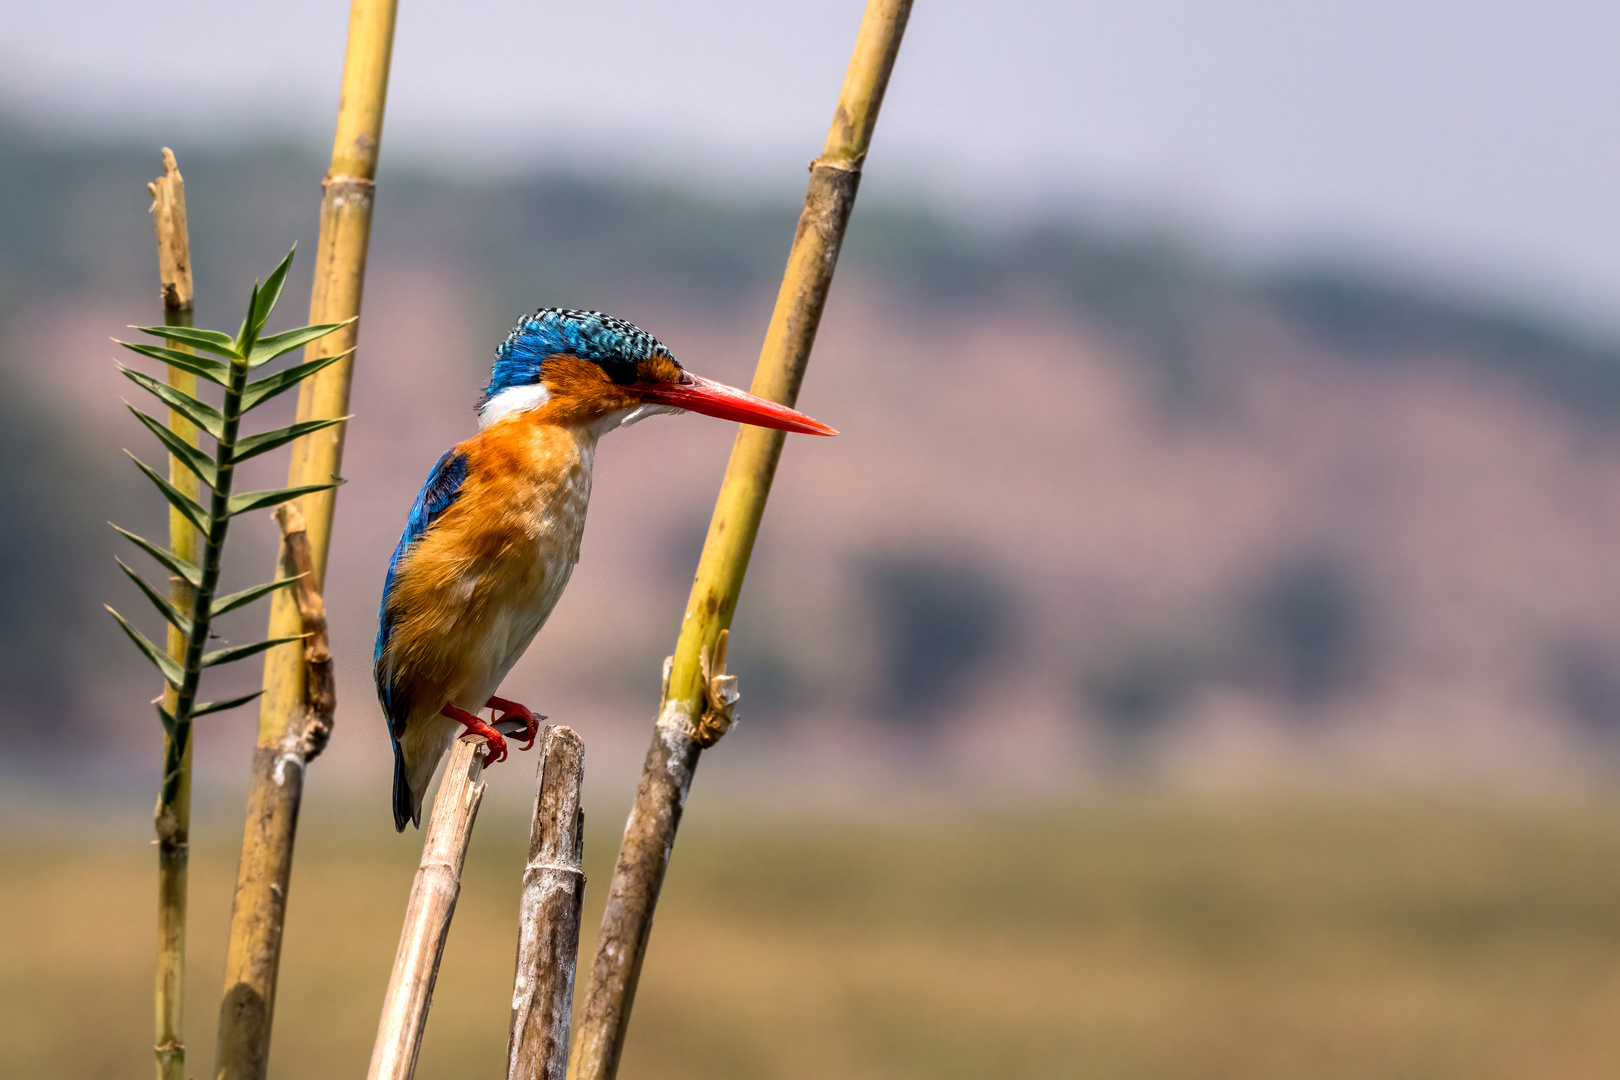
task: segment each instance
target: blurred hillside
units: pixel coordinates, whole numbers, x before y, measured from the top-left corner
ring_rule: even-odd
[[[909,756],[918,746],[1020,777],[1069,775],[1087,765],[1166,773],[1262,769],[1307,758],[1405,776],[1525,774],[1585,767],[1620,738],[1620,580],[1611,568],[1620,513],[1620,344],[1528,311],[1373,269],[1324,263],[1241,269],[1172,233],[1069,220],[1001,230],[874,198],[858,206],[801,405],[845,432],[838,440],[790,445],[741,607],[734,648],[753,740],[781,738],[813,758],[862,745]],[[556,173],[497,180],[384,165],[378,199],[348,456],[329,590],[341,670],[338,760],[386,763],[367,670],[381,572],[420,479],[443,448],[466,435],[493,347],[518,313],[543,304],[603,308],[647,326],[695,371],[746,385],[799,206],[710,191]],[[144,758],[154,737],[135,660],[98,605],[140,606],[112,563],[108,517],[148,534],[162,530],[158,504],[118,453],[122,445],[151,453],[122,409],[109,335],[158,316],[145,183],[158,170],[156,148],[52,143],[11,125],[0,141],[0,438],[6,439],[6,603],[0,615],[0,722],[15,745],[48,746],[66,729]],[[729,425],[691,418],[650,423],[604,441],[584,556],[568,595],[509,687],[584,733],[644,727],[732,434]],[[322,159],[308,148],[254,143],[219,152],[176,146],[187,181],[201,324],[234,325],[247,284],[295,240],[311,249]],[[274,527],[246,522],[231,585],[263,576]],[[279,317],[301,322],[310,266],[302,260]],[[245,638],[263,624],[256,609],[233,630]],[[248,718],[219,720],[240,739]]]

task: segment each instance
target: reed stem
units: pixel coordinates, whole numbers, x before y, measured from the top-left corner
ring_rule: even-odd
[[[415,1070],[439,965],[459,894],[460,876],[485,786],[481,776],[486,744],[481,736],[465,736],[454,743],[433,806],[422,855],[409,900],[367,1076],[369,1080],[409,1080]]]
[[[566,1077],[570,1022],[585,879],[582,869],[584,813],[580,806],[585,751],[578,735],[567,726],[551,726],[543,730],[536,800],[520,904],[520,926],[508,1051],[507,1080],[562,1080]]]
[[[306,737],[306,660],[302,644],[286,644],[267,652],[258,737],[251,767],[245,829],[233,907],[215,1070],[216,1078],[262,1080],[266,1075],[290,871],[309,743]],[[339,323],[360,313],[397,0],[352,0],[343,80],[330,169],[324,180],[311,306],[311,323]],[[334,482],[339,477],[346,424],[338,424],[294,442],[288,486]],[[322,369],[299,389],[298,421],[346,416],[353,356]],[[322,594],[336,490],[305,496],[300,502],[311,558],[313,587]],[[303,624],[296,597],[283,590],[271,600],[270,637],[299,635]],[[357,322],[308,346],[307,360],[335,355],[355,346]],[[277,572],[287,574],[292,559],[284,541]]]
[[[644,767],[613,876],[570,1067],[572,1080],[614,1080],[654,913],[692,776],[703,747],[696,728],[709,700],[703,658],[715,654],[721,633],[729,628],[785,438],[782,432],[744,425],[739,430],[704,545]],[[811,165],[809,187],[752,385],[753,393],[789,405],[795,404],[808,362],[875,123],[911,7],[911,0],[869,0],[822,154]]]
[[[154,816],[159,863],[158,941],[155,983],[155,1060],[157,1080],[184,1080],[185,1050],[182,1034],[187,905],[192,754],[188,725],[164,736],[164,778]],[[172,150],[163,149],[164,175],[149,184],[156,237],[165,326],[193,327],[193,287],[183,181]],[[197,563],[201,536],[182,512],[170,507],[169,549],[186,562]],[[199,479],[172,453],[168,471],[169,482],[195,502],[199,492]],[[169,600],[180,612],[193,610],[196,590],[180,575],[172,574],[169,583]],[[180,438],[194,447],[199,445],[199,431],[183,413],[170,408],[167,426]],[[197,376],[170,364],[166,368],[167,383],[189,396],[196,396]],[[187,646],[186,635],[172,624],[167,629],[166,650],[171,658],[183,664]],[[171,717],[177,715],[179,691],[165,680],[162,704]],[[167,347],[191,353],[190,347],[169,339]]]

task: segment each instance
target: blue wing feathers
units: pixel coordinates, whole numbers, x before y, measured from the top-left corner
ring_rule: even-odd
[[[391,558],[387,571],[379,609],[379,623],[374,659],[378,666],[377,675],[379,697],[390,722],[390,730],[396,737],[408,714],[408,702],[402,700],[392,679],[386,677],[381,665],[391,631],[391,621],[388,610],[399,564],[409,549],[456,500],[467,474],[466,455],[453,450],[441,457],[424,484],[412,508],[404,531]]]
[[[411,547],[456,500],[467,475],[467,456],[453,449],[440,458],[423,485],[412,508],[404,531],[389,562],[379,609],[379,625],[375,648],[375,673],[379,699],[386,715],[395,757],[393,804],[396,829],[402,831],[407,821],[417,819],[415,804],[408,786],[399,738],[408,719],[410,704],[408,697],[396,683],[391,670],[385,670],[383,661],[392,628],[389,607],[399,563]]]

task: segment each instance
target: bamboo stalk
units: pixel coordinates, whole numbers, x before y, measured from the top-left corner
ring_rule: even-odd
[[[520,926],[508,1051],[507,1080],[564,1080],[566,1075],[570,1021],[585,878],[582,869],[584,813],[580,806],[585,751],[578,735],[567,726],[551,726],[544,731],[536,801],[520,905]]]
[[[413,1075],[439,966],[459,892],[461,871],[485,786],[481,778],[485,739],[468,735],[455,742],[434,802],[422,855],[409,900],[368,1073],[368,1080],[407,1080]]]
[[[616,1074],[655,908],[696,764],[704,746],[719,735],[698,728],[715,695],[703,669],[730,624],[785,438],[784,433],[746,425],[739,429],[697,570],[642,775],[616,863],[570,1068],[572,1080],[611,1080]],[[808,191],[751,388],[755,394],[792,406],[803,379],[875,123],[911,8],[911,0],[869,0],[822,154],[811,165]]]
[[[216,1057],[215,1076],[232,1080],[263,1080],[266,1074],[286,902],[307,753],[304,729],[306,665],[301,644],[279,646],[266,654],[259,732],[251,768],[246,824],[235,894]],[[330,169],[324,181],[311,308],[311,323],[341,322],[360,313],[396,5],[395,0],[352,0],[344,73]],[[289,486],[335,481],[340,473],[345,425],[340,424],[296,441],[289,471]],[[321,371],[299,389],[298,421],[345,416],[354,361],[350,356]],[[311,585],[322,592],[336,490],[300,499],[311,557]],[[270,636],[297,635],[303,623],[296,598],[283,591],[272,598]],[[335,355],[355,346],[357,322],[310,345],[307,359]],[[277,564],[285,574],[290,554],[284,549]]]
[[[163,782],[154,815],[159,861],[158,942],[155,982],[155,1061],[158,1080],[184,1080],[185,1050],[182,1036],[192,754],[188,726],[165,736]],[[193,287],[183,181],[173,151],[163,147],[164,175],[147,185],[152,198],[165,326],[193,327]],[[198,562],[200,533],[178,509],[170,506],[169,549],[186,562]],[[171,453],[168,481],[193,501],[199,497],[199,479]],[[192,611],[196,590],[179,574],[170,575],[169,599],[178,611]],[[183,413],[169,409],[168,428],[191,446],[199,446],[199,431]],[[197,375],[166,364],[167,384],[195,397]],[[186,635],[170,624],[165,647],[170,658],[183,664],[187,646]],[[162,701],[170,716],[176,715],[179,693],[165,680]],[[166,346],[189,353],[192,349],[171,339]]]

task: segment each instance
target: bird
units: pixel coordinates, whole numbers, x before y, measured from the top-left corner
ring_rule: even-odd
[[[441,456],[421,488],[387,568],[379,610],[373,674],[394,752],[393,815],[397,832],[419,822],[424,793],[439,761],[456,738],[469,732],[488,741],[488,766],[507,759],[503,734],[477,714],[486,706],[500,715],[495,721],[532,748],[542,716],[495,692],[546,621],[564,591],[579,555],[598,439],[653,415],[689,412],[791,432],[831,436],[836,430],[796,410],[686,371],[661,341],[632,323],[596,311],[543,307],[520,320],[497,348],[490,378],[476,407],[479,431]]]

